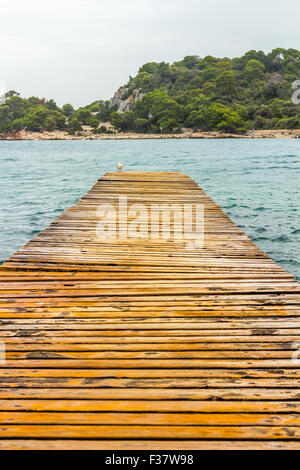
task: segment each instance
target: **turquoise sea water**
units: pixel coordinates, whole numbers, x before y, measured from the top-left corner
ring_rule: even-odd
[[[300,279],[300,141],[295,139],[227,139],[223,140],[152,140],[122,141],[30,141],[0,142],[0,193],[1,197],[0,216],[0,261],[4,260],[45,227],[65,209],[76,202],[104,172],[114,170],[118,160],[124,161],[124,169],[145,171],[150,170],[169,170],[180,171],[191,176],[257,244],[279,264]]]

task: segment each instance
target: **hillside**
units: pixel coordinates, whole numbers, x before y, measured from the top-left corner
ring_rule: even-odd
[[[284,49],[278,48],[267,54],[261,51],[250,51],[241,57],[231,59],[227,58],[188,56],[174,64],[150,62],[142,66],[135,77],[130,77],[129,81],[117,91],[112,99],[107,101],[96,101],[75,111],[69,103],[59,108],[54,101],[32,97],[25,100],[13,91],[6,94],[6,101],[0,108],[0,133],[8,134],[25,129],[38,132],[59,130],[67,132],[71,135],[80,135],[84,126],[89,126],[93,134],[120,132],[151,133],[179,133],[188,128],[197,131],[214,131],[243,133],[248,130],[283,129],[300,129],[300,106],[292,102],[292,83],[300,78],[300,51],[293,49]]]

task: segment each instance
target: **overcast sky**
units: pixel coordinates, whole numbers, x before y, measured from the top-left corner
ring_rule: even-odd
[[[6,82],[7,89],[14,89],[27,97],[33,95],[55,99],[59,105],[69,102],[76,106],[85,105],[97,99],[108,99],[118,87],[126,83],[130,74],[134,76],[141,65],[150,61],[161,61],[172,62],[188,55],[231,57],[238,56],[251,49],[269,51],[276,47],[300,49],[300,0],[252,0],[248,2],[241,0],[44,0],[0,0],[0,55],[1,59],[0,78]]]

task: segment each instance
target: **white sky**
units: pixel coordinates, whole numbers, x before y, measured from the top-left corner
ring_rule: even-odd
[[[88,104],[97,99],[108,99],[118,87],[127,82],[129,75],[134,76],[140,66],[149,61],[162,61],[171,62],[182,59],[186,55],[232,57],[240,55],[251,49],[269,51],[277,47],[300,49],[300,0],[252,0],[248,2],[241,0],[35,0],[0,0],[0,80],[6,81],[6,88],[18,91],[24,96],[37,96],[55,99],[59,105],[69,102],[76,106]]]

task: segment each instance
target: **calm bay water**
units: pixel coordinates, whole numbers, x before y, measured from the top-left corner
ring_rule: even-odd
[[[1,197],[0,218],[0,261],[5,260],[59,215],[69,206],[74,204],[104,172],[113,170],[120,159],[124,162],[124,169],[145,171],[150,170],[167,170],[180,171],[189,175],[202,187],[247,234],[257,244],[279,264],[300,279],[300,141],[295,139],[227,139],[223,140],[149,140],[127,141],[46,141],[0,142],[0,193]]]

